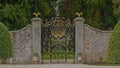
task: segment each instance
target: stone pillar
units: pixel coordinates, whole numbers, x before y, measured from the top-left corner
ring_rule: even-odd
[[[33,30],[32,28],[33,34],[33,54],[37,53],[39,56],[39,63],[43,62],[42,61],[41,48],[41,27],[42,19],[40,18],[33,18],[32,20],[31,18],[32,26]]]
[[[74,19],[75,25],[75,63],[78,63],[78,58],[79,54],[82,54],[83,57],[83,53],[84,39],[84,20],[85,22],[84,18],[80,17],[78,17]]]

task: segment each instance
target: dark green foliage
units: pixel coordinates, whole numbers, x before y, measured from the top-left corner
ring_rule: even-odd
[[[3,1],[0,0],[0,21],[4,22],[4,23],[8,28],[10,30],[16,30],[20,29],[24,27],[28,24],[29,24],[30,20],[30,19],[34,17],[33,12],[39,12],[41,13],[40,16],[43,20],[44,19],[47,17],[48,18],[56,14],[54,14],[53,5],[51,3],[56,0],[3,0],[5,1],[1,0]]]
[[[0,22],[0,59],[4,59],[9,58],[13,56],[13,47],[12,42],[10,36],[10,34],[6,26]]]
[[[8,28],[10,30],[16,30],[20,29],[24,27],[28,24],[29,24],[31,18],[33,18],[33,12],[39,12],[41,13],[40,17],[43,19],[49,18],[47,19],[49,19],[54,16],[55,16],[55,11],[53,6],[55,6],[55,1],[58,1],[56,0],[0,0],[0,21],[4,22],[4,23]],[[79,11],[81,11],[83,12],[83,16],[86,20],[85,24],[86,23],[96,28],[102,29],[105,30],[112,30],[115,25],[117,21],[117,19],[113,16],[113,5],[112,0],[60,0],[62,1],[58,4],[60,5],[59,7],[61,15],[61,16],[69,18],[72,20],[75,18],[75,13]],[[119,0],[113,0],[114,4],[117,5],[116,2],[118,3]],[[119,10],[115,12],[118,12],[117,13],[117,17],[119,16]]]
[[[120,22],[118,22],[118,23],[115,27],[112,33],[109,43],[107,53],[107,62],[111,64],[120,64]]]
[[[113,9],[115,10],[113,10],[115,18],[116,17],[120,22],[120,0],[112,0],[113,2]]]
[[[117,21],[113,15],[112,0],[63,0],[61,4],[60,2],[60,7],[61,15],[69,18],[73,18],[71,19],[75,18],[75,13],[77,12],[81,12],[81,11],[83,12],[83,16],[86,20],[85,24],[86,23],[96,28],[102,29],[105,30],[109,30],[113,29],[113,28],[115,25]]]
[[[28,19],[31,19],[29,17],[30,13],[28,12],[29,11],[30,10],[26,9],[27,11],[25,11],[25,8],[24,9],[20,7],[22,6],[18,5],[14,5],[14,6],[10,4],[5,4],[5,7],[4,5],[0,12],[1,18],[0,16],[0,21],[4,22],[4,23],[8,28],[10,30],[14,29],[15,30],[22,28],[28,24]]]

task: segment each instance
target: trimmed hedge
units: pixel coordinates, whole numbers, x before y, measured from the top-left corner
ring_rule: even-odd
[[[4,59],[9,58],[13,56],[13,45],[11,39],[10,34],[7,28],[4,24],[0,22],[0,59]]]
[[[120,64],[120,20],[115,27],[110,38],[107,52],[107,63],[112,64]]]

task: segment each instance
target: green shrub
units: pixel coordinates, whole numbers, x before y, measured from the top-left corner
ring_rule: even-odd
[[[114,29],[110,38],[107,52],[107,63],[112,64],[120,64],[120,22],[118,22]]]
[[[12,42],[10,36],[10,34],[6,26],[0,22],[0,59],[4,59],[9,58],[13,56],[13,47]]]

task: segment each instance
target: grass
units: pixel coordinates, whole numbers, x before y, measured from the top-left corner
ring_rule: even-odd
[[[59,59],[57,58],[62,59],[68,58],[66,59],[71,59],[75,58],[75,53],[73,52],[66,52],[63,50],[54,50],[54,51],[50,53],[48,52],[46,52],[42,53],[42,59],[50,59],[50,54],[51,56],[51,58],[54,59]]]

